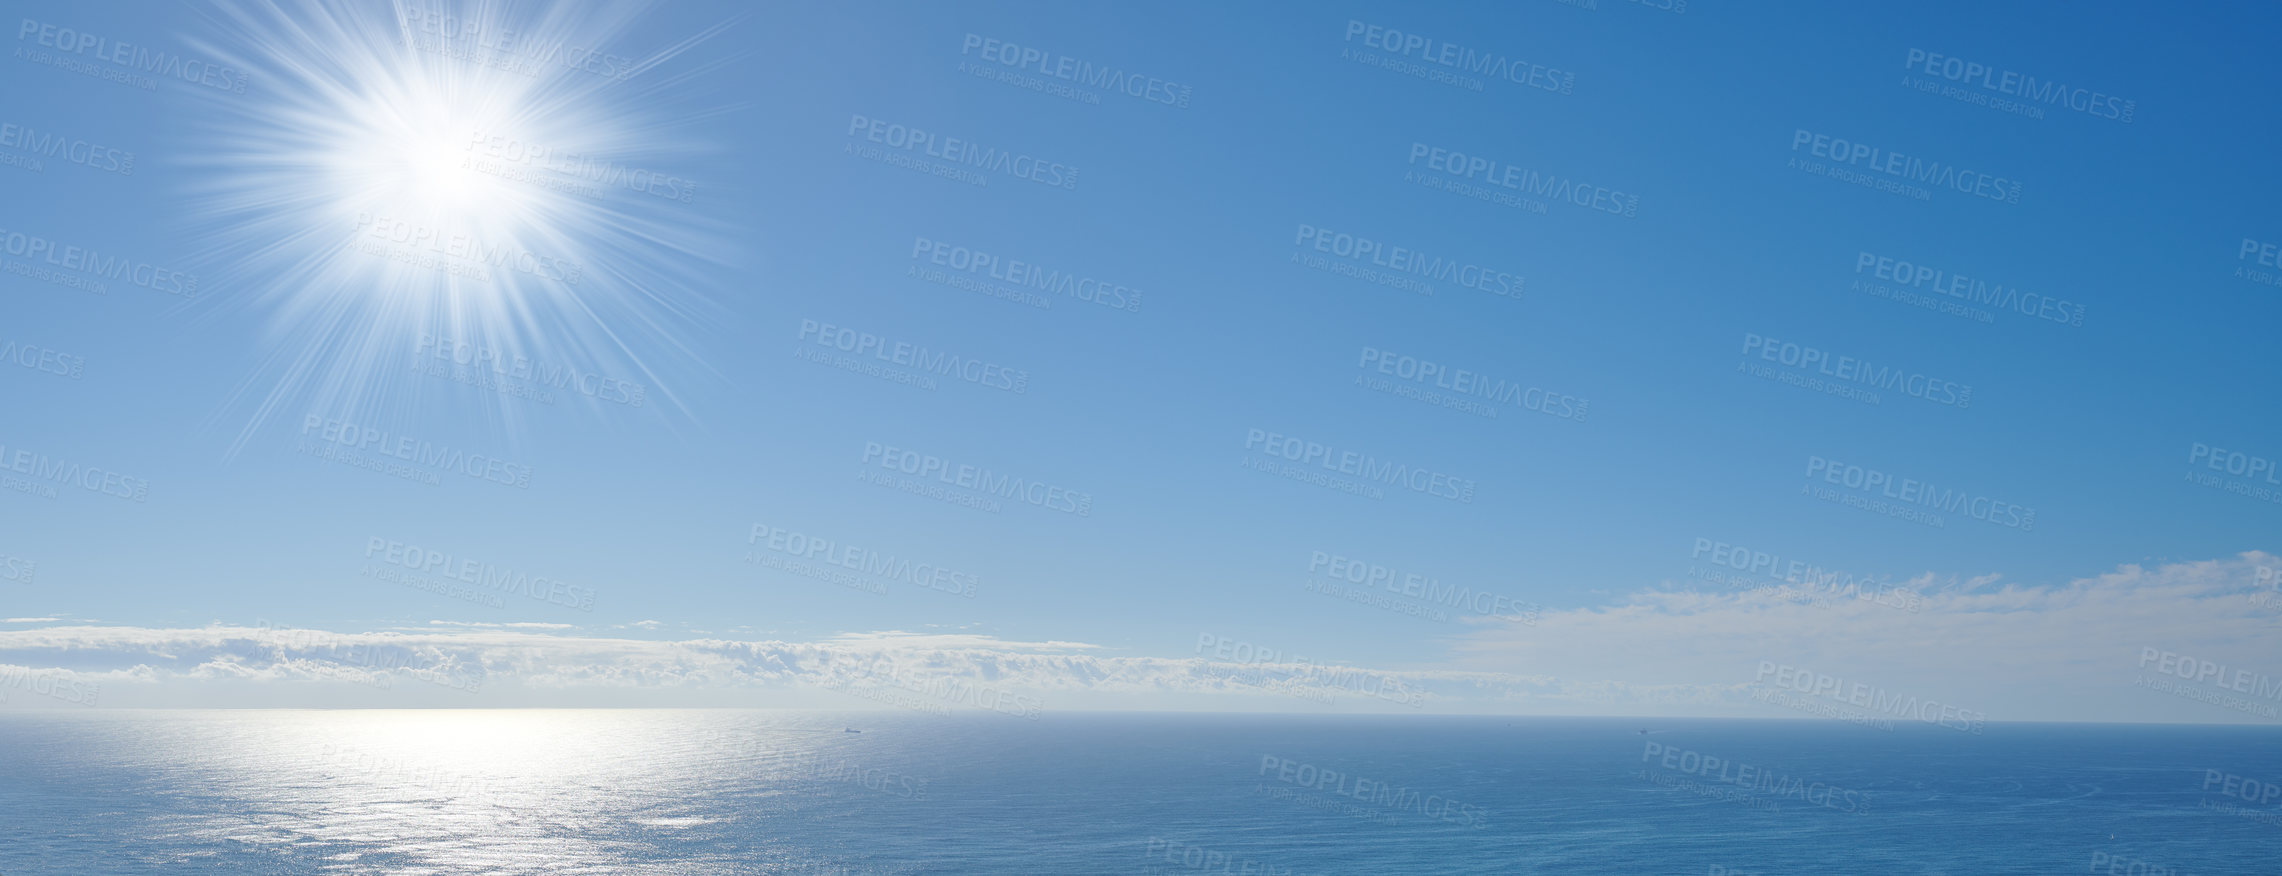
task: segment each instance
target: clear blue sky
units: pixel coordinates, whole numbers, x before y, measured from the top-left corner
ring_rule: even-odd
[[[773,5],[621,84],[580,83],[575,105],[536,111],[584,120],[612,159],[698,184],[692,201],[639,201],[623,223],[659,240],[569,232],[558,240],[622,348],[587,358],[597,319],[563,306],[516,325],[547,356],[644,384],[642,407],[563,396],[544,406],[434,379],[403,379],[418,328],[388,322],[368,348],[282,320],[301,274],[223,244],[257,235],[206,195],[213,185],[288,186],[294,169],[214,160],[272,133],[233,120],[282,111],[281,82],[256,72],[242,96],[175,80],[145,91],[15,56],[6,64],[0,120],[133,152],[131,176],[46,158],[40,172],[0,165],[0,228],[198,275],[196,301],[118,281],[96,296],[14,273],[0,275],[0,340],[84,358],[83,377],[0,368],[0,444],[148,479],[148,500],[0,492],[0,553],[37,561],[37,581],[0,590],[6,615],[157,629],[277,623],[354,633],[445,622],[562,624],[622,638],[819,640],[849,632],[954,630],[1022,642],[1086,642],[1112,655],[1191,657],[1204,631],[1326,659],[1383,667],[1442,666],[1475,629],[1307,594],[1312,552],[1336,553],[1575,612],[1684,588],[1699,537],[1868,574],[2060,586],[2129,565],[2207,561],[2274,546],[2275,505],[2184,482],[2195,443],[2282,460],[2271,355],[2282,290],[2235,277],[2243,239],[2282,240],[2270,113],[2274,9],[2162,10],[2134,5],[1688,4],[1684,14],[1602,0],[1592,10],[1544,1],[1425,10],[1404,4],[1110,6],[1034,4]],[[592,612],[525,600],[500,610],[360,577],[376,536],[592,587]],[[434,486],[328,463],[294,449],[312,412],[527,466],[527,490],[450,475]],[[744,562],[755,523],[825,537],[975,575],[972,599],[908,586],[868,594]],[[2034,507],[2033,531],[1963,519],[1927,527],[1800,495],[1815,456]],[[859,481],[876,442],[1090,493],[1086,516],[1011,502],[990,514]],[[1375,501],[1246,469],[1253,428],[1473,480],[1470,504],[1392,488]],[[1142,290],[1132,312],[1060,297],[1041,310],[910,277],[921,237]],[[1556,202],[1540,215],[1405,182],[1420,143],[1637,195],[1635,217]],[[1305,225],[1524,277],[1518,299],[1440,283],[1426,296],[1292,263]],[[1357,386],[1370,348],[1589,400],[1581,421],[1505,407],[1487,418]],[[1749,337],[1776,339],[1970,386],[1969,407],[1885,392],[1874,405],[1740,372]],[[805,360],[804,321],[825,322],[1026,372],[1021,393],[945,378],[931,391]],[[2081,326],[2001,309],[1985,324],[1851,290],[1866,251],[2079,305]],[[1793,169],[1801,130],[2020,182],[2017,204],[1938,187],[1923,201]],[[2034,119],[1908,88],[1916,49],[2132,100],[2129,124],[2055,106]],[[969,33],[1188,86],[1185,108],[1093,88],[1098,105],[962,74]],[[1077,168],[1067,190],[988,170],[982,187],[848,154],[856,115]],[[1478,92],[1344,59],[1342,51],[1393,57],[1347,37],[1353,20],[1573,73],[1571,94],[1494,79]],[[199,4],[16,5],[9,15],[193,55],[259,52]],[[617,55],[644,57],[747,11],[745,3],[683,3],[637,15],[605,41]],[[355,401],[293,389],[262,419],[285,350],[316,350],[370,370]],[[2130,660],[2088,674],[2129,678]]]

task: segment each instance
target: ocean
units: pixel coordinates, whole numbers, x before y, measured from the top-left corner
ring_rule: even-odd
[[[1794,874],[2281,874],[2282,732],[2266,727],[1992,724],[1973,732],[1916,723],[1883,728],[1815,721],[1136,714],[956,715],[699,710],[145,711],[0,713],[0,875],[136,873],[639,874]]]

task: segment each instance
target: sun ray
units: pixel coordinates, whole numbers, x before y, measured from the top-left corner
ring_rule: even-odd
[[[512,436],[529,412],[507,397],[420,378],[415,366],[440,351],[442,365],[488,369],[554,389],[553,399],[687,414],[672,384],[704,371],[689,335],[715,307],[699,290],[699,266],[719,263],[732,229],[703,210],[685,170],[698,146],[669,142],[653,133],[719,108],[689,106],[657,84],[717,66],[676,62],[735,23],[723,22],[640,57],[606,48],[625,42],[645,5],[554,2],[362,5],[335,0],[287,5],[270,0],[240,0],[208,15],[217,35],[203,47],[251,71],[256,93],[217,96],[202,121],[204,183],[191,193],[202,219],[203,268],[218,277],[215,318],[249,312],[266,323],[270,353],[216,415],[220,426],[245,415],[228,452],[240,453],[268,422],[306,412],[397,422],[441,409],[466,414],[470,405]]]

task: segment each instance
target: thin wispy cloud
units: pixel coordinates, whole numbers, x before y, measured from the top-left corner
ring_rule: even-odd
[[[1094,705],[1094,695],[1114,695],[1123,708],[1206,701],[1229,707],[1305,710],[1391,709],[1534,714],[1800,716],[1752,697],[1796,676],[1826,678],[1892,695],[1954,704],[1994,720],[2134,720],[2150,701],[2176,713],[2183,705],[2156,691],[2129,691],[2135,680],[2162,668],[2143,664],[2146,653],[2168,653],[2253,672],[2274,672],[2282,628],[2259,602],[2259,571],[2277,558],[2254,552],[2222,560],[2126,567],[2092,578],[2046,585],[1924,575],[1907,585],[1921,597],[1907,607],[1854,597],[1808,600],[1774,591],[1707,592],[1650,588],[1605,606],[1545,612],[1532,626],[1485,622],[1453,642],[1446,661],[1397,668],[1290,662],[1241,662],[1202,656],[1123,656],[1090,642],[1012,640],[977,633],[849,632],[810,642],[697,638],[664,641],[562,633],[567,624],[432,621],[430,630],[354,632],[231,626],[179,629],[81,625],[0,632],[0,665],[109,684],[115,700],[141,687],[178,689],[223,682],[297,686],[347,684],[375,687],[442,676],[529,697],[670,691],[692,696],[759,691],[831,691],[942,682],[987,685]],[[2212,707],[2186,711],[2189,720],[2226,721],[2257,717]],[[2046,657],[2027,664],[2011,657],[2023,645]]]
[[[1723,592],[1654,588],[1604,606],[1545,612],[1532,627],[1485,624],[1457,643],[1453,663],[1473,670],[1540,672],[1568,679],[1739,692],[1763,681],[1762,665],[1770,663],[1885,689],[1967,703],[2002,719],[2147,720],[2150,713],[2217,722],[2243,715],[2157,699],[2123,696],[2139,677],[2147,648],[2272,676],[2282,676],[2282,630],[2275,607],[2259,599],[2282,559],[2256,551],[2216,560],[2124,567],[2093,577],[2055,583],[2013,582],[1997,576],[1922,576],[1902,584],[1919,599],[1869,599],[1794,587]]]

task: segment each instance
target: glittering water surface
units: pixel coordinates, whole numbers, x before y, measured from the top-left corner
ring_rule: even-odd
[[[1886,733],[1837,723],[1136,715],[942,716],[737,711],[442,710],[16,713],[0,715],[0,874],[166,873],[638,874],[1029,873],[2019,873],[2150,872],[2270,874],[2282,871],[2282,799],[2260,799],[2257,783],[2282,781],[2282,734],[2272,729],[1994,725],[1979,735],[1906,725]]]

